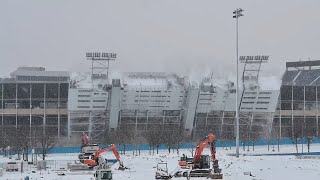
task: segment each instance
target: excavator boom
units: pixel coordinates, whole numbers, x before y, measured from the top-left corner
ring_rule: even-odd
[[[111,147],[104,148],[97,151],[95,153],[92,159],[83,160],[85,161],[83,163],[88,165],[91,166],[95,166],[99,165],[98,162],[98,160],[102,153],[106,152],[107,151],[112,150],[116,158],[119,163],[120,167],[119,168],[120,170],[124,170],[126,168],[123,165],[122,160],[121,162],[120,156],[117,150],[115,145],[113,144],[111,144]]]
[[[216,159],[215,154],[216,153],[215,148],[215,137],[211,132],[208,136],[199,142],[199,143],[195,151],[195,153],[194,157],[193,162],[198,162],[200,159],[204,148],[205,148],[210,144],[211,157],[213,161]]]
[[[218,161],[216,158],[216,153],[215,138],[214,134],[210,133],[210,134],[200,141],[195,151],[195,154],[193,158],[192,165],[192,169],[189,174],[189,177],[211,177],[211,179],[222,179],[223,175],[219,173],[221,173],[221,169],[219,169]],[[211,161],[212,159],[213,165],[213,172],[211,172],[210,167],[210,159],[208,155],[202,155],[203,150],[209,145],[210,145]]]

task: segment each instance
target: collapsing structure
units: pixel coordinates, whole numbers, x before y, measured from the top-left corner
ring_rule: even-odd
[[[243,72],[240,89],[238,93],[238,107],[236,103],[236,88],[233,82],[219,84],[211,78],[204,78],[199,85],[190,84],[187,78],[171,73],[124,73],[120,79],[113,79],[109,84],[102,78],[95,78],[94,82],[88,86],[79,85],[81,80],[74,81],[74,77],[70,79],[68,72],[56,71],[47,71],[43,68],[31,67],[25,67],[19,68],[11,74],[11,78],[1,79],[0,89],[1,101],[1,134],[6,137],[11,128],[27,127],[30,136],[34,136],[33,131],[38,130],[49,131],[58,138],[76,144],[80,144],[79,138],[84,131],[91,137],[93,143],[99,143],[105,139],[108,134],[119,130],[123,132],[134,132],[133,136],[143,136],[149,131],[159,131],[171,133],[181,132],[185,136],[198,139],[211,132],[215,133],[217,140],[234,140],[235,134],[235,110],[239,107],[240,127],[240,140],[253,140],[261,138],[273,138],[319,136],[319,104],[320,91],[318,86],[320,81],[319,61],[308,61],[306,62],[287,62],[287,69],[283,76],[282,83],[280,90],[262,90],[258,84],[260,66],[247,64]]]

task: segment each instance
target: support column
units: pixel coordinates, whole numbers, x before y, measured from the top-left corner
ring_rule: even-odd
[[[292,132],[291,134],[292,138],[294,134],[294,130],[293,126],[294,128],[293,114],[293,102],[294,104],[293,99],[293,87],[292,85],[292,90],[291,103],[291,119],[292,117],[291,122],[292,120],[292,126],[291,124],[292,128],[291,126]]]
[[[319,124],[318,121],[319,111],[318,107],[319,109],[318,102],[318,86],[316,86],[316,122],[317,128],[316,135],[319,136]]]
[[[119,126],[118,124],[118,129],[120,129],[121,125],[122,118],[121,120],[122,116],[122,110],[119,110],[119,118],[118,122]]]
[[[161,110],[163,111],[162,116],[162,125],[164,131],[164,127],[165,115],[165,110]]]
[[[2,130],[2,134],[4,129],[3,126],[3,108],[4,110],[3,103],[3,85],[1,82],[1,108],[2,106],[1,113],[1,123],[2,127],[1,125]]]
[[[148,117],[149,113],[149,112],[150,111],[146,110],[146,116],[147,120],[146,125],[146,130],[148,130],[148,126],[149,122],[148,123],[149,119],[149,115]]]
[[[60,83],[58,83],[58,138],[60,138]]]
[[[71,112],[69,110],[68,113],[68,124],[67,125],[68,129],[68,133],[67,131],[69,140],[71,139],[71,137],[70,124],[71,120],[70,119],[71,115],[70,117]]]
[[[29,102],[29,128],[30,132],[29,133],[31,139],[32,134],[31,136],[32,126],[32,85],[30,82],[30,89],[29,90],[30,94],[28,95],[30,95]]]
[[[282,106],[281,91],[281,87],[280,89],[280,96],[279,94],[280,98],[279,111],[279,138],[282,139]]]
[[[45,134],[46,129],[45,131],[46,127],[45,129],[46,125],[45,127],[46,123],[46,84],[44,84],[44,107],[43,114],[44,112],[43,121],[43,131]]]
[[[137,133],[137,125],[138,121],[137,123],[138,117],[138,110],[136,110],[135,113],[135,136]]]
[[[182,128],[181,124],[182,118],[182,111],[184,110],[180,109],[179,112],[179,128],[183,129]]]
[[[89,125],[88,132],[90,139],[92,137],[91,132],[92,134],[92,111],[90,111],[89,114]]]
[[[254,114],[252,113],[251,112],[250,122],[249,133],[248,142],[251,138],[251,132],[252,134],[251,130],[252,132],[252,127]]]
[[[16,114],[15,112],[16,118],[16,129],[17,127],[17,123],[18,109],[18,103],[17,99],[18,91],[18,85],[16,82],[15,86],[16,84],[16,89],[15,87],[16,93],[15,102]]]
[[[305,91],[306,89],[304,85],[304,106],[303,113],[304,111],[303,116],[303,127],[302,136],[303,138],[305,133],[306,127],[306,115],[305,114],[306,104]]]
[[[3,117],[4,109],[3,111],[4,107],[3,104],[4,106],[3,99],[3,85],[1,82],[1,90],[2,88],[1,94],[2,92],[1,97],[2,97],[1,100],[1,107],[2,105],[1,114],[1,120],[2,124],[1,129],[2,127],[2,134],[4,130],[4,129],[3,125],[4,126],[3,120],[4,121]],[[3,133],[2,136],[3,138]]]
[[[209,112],[207,112],[206,115],[205,129],[207,132],[207,128],[208,120],[207,121],[208,117]]]
[[[223,139],[223,131],[224,117],[224,111],[222,111],[222,117],[221,121],[220,134],[220,139]]]

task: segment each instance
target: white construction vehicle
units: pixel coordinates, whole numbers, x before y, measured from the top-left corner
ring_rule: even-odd
[[[167,163],[158,163],[157,165],[157,169],[155,175],[155,179],[171,179],[173,176],[168,173]]]
[[[111,169],[100,169],[96,170],[96,171],[94,175],[95,179],[96,180],[110,180],[114,179],[112,177],[112,173]]]

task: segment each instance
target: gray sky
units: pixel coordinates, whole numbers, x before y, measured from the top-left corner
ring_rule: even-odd
[[[245,16],[239,19],[239,31],[240,55],[248,55],[265,54],[270,55],[270,62],[264,65],[263,76],[280,76],[285,69],[285,61],[294,60],[320,59],[319,47],[320,39],[319,0],[250,0],[245,1],[235,0],[231,1],[199,0],[96,0],[19,0],[0,0],[0,51],[1,57],[0,76],[6,76],[18,66],[43,66],[50,70],[87,71],[91,63],[86,61],[85,52],[90,51],[116,52],[118,56],[117,62],[112,63],[113,72],[134,71],[159,71],[176,72],[180,74],[205,73],[213,69],[216,77],[225,77],[234,76],[235,66],[235,21],[232,17],[233,10],[239,7],[243,8]]]

